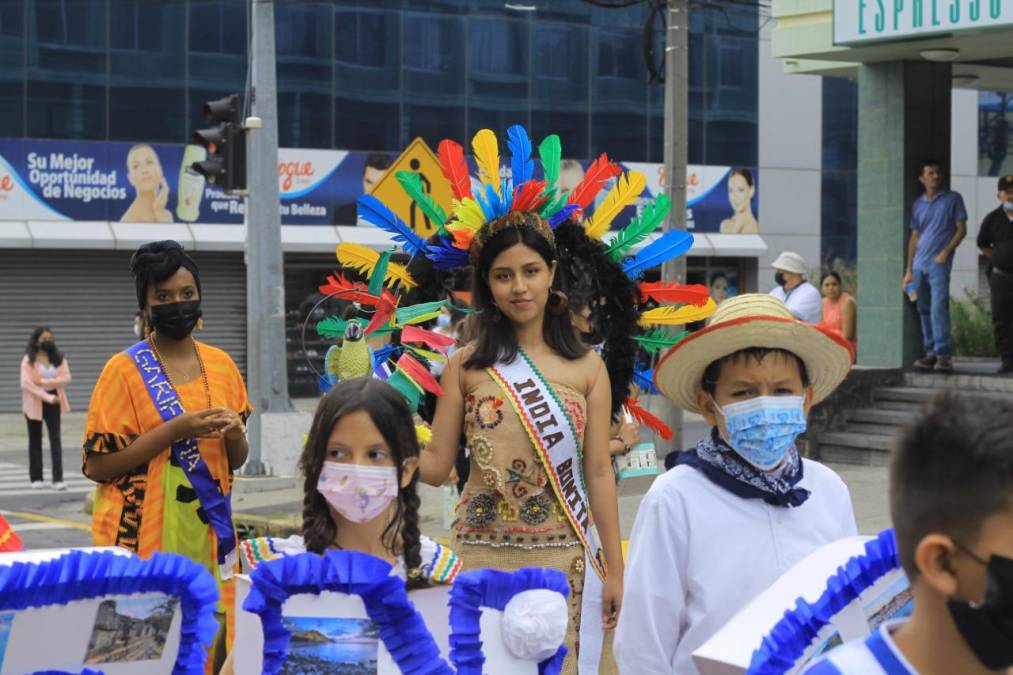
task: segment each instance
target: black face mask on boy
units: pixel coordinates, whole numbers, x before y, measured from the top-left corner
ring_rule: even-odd
[[[786,279],[784,273],[780,271],[776,271],[774,276],[775,282],[778,286],[784,287],[786,283]]]
[[[200,300],[195,300],[157,305],[151,305],[150,323],[155,332],[173,340],[182,340],[191,334],[202,314]]]
[[[962,550],[979,563],[986,566],[987,582],[985,600],[981,605],[952,597],[946,603],[960,634],[981,663],[993,671],[1013,666],[1013,559],[993,554],[987,563],[961,545]]]

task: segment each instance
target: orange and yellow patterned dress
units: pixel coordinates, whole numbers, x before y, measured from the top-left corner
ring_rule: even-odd
[[[218,571],[216,538],[193,488],[168,447],[152,460],[121,477],[101,484],[97,489],[92,522],[93,543],[98,546],[122,546],[145,558],[158,551],[179,553],[205,566],[219,582],[222,594],[219,611],[228,614],[231,634],[233,587],[232,581],[222,582]],[[163,421],[153,403],[137,367],[126,352],[120,352],[107,362],[93,391],[88,411],[82,461],[91,453],[112,453],[126,448],[139,436],[162,425]],[[229,355],[220,349],[198,342],[197,347],[207,375],[212,407],[228,408],[237,412],[245,420],[252,411],[242,376]],[[233,480],[224,439],[198,439],[198,447],[201,455],[224,494],[230,493]],[[202,377],[175,387],[186,411],[198,411],[206,408],[207,402]]]
[[[557,498],[523,425],[499,386],[490,379],[482,382],[466,393],[464,431],[471,458],[471,473],[461,495],[452,529],[452,546],[461,558],[464,570],[491,568],[509,571],[531,566],[557,569],[566,575],[570,586],[568,631],[565,642],[568,651],[562,673],[577,673],[577,651],[585,568],[584,549]],[[569,414],[578,437],[583,438],[586,419],[586,401],[583,395],[565,384],[549,381]],[[603,659],[603,672],[611,672],[611,653]]]

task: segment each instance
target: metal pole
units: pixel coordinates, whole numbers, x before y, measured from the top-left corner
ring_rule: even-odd
[[[664,132],[665,190],[672,205],[664,226],[666,232],[670,229],[686,229],[686,184],[688,153],[688,18],[689,0],[668,0],[666,20],[665,95],[665,128]],[[686,283],[686,256],[665,263],[662,269],[662,280]],[[676,444],[682,443],[683,411],[670,403],[663,412],[665,420],[673,432]]]
[[[254,408],[248,429],[250,452],[244,471],[245,475],[264,475],[262,413],[291,412],[293,408],[288,392],[285,329],[285,312],[279,190],[277,181],[278,149],[274,15],[272,1],[250,0],[252,72],[252,115],[261,118],[261,128],[248,130],[246,221],[247,309],[247,356],[249,397]]]

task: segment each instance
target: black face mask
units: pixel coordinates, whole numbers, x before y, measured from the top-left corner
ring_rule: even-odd
[[[783,287],[786,283],[786,279],[784,273],[780,271],[776,271],[774,277],[776,285]]]
[[[962,547],[972,558],[986,566],[987,584],[985,599],[981,605],[958,599],[948,599],[947,605],[958,630],[972,651],[983,665],[992,670],[1004,669],[1013,666],[1013,559],[993,554],[987,563]]]
[[[48,354],[53,354],[56,350],[55,342],[51,340],[39,342],[39,348],[44,351]]]
[[[202,314],[199,300],[155,305],[151,306],[150,322],[152,327],[158,334],[174,340],[182,340],[191,334]]]

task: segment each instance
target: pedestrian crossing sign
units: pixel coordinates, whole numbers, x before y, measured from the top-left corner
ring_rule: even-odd
[[[437,225],[428,218],[403,189],[396,178],[396,174],[401,171],[411,171],[420,174],[422,187],[447,214],[451,212],[453,195],[451,185],[444,177],[440,169],[438,158],[421,137],[412,141],[383,176],[371,193],[394,212],[418,234],[427,238],[437,231]]]

